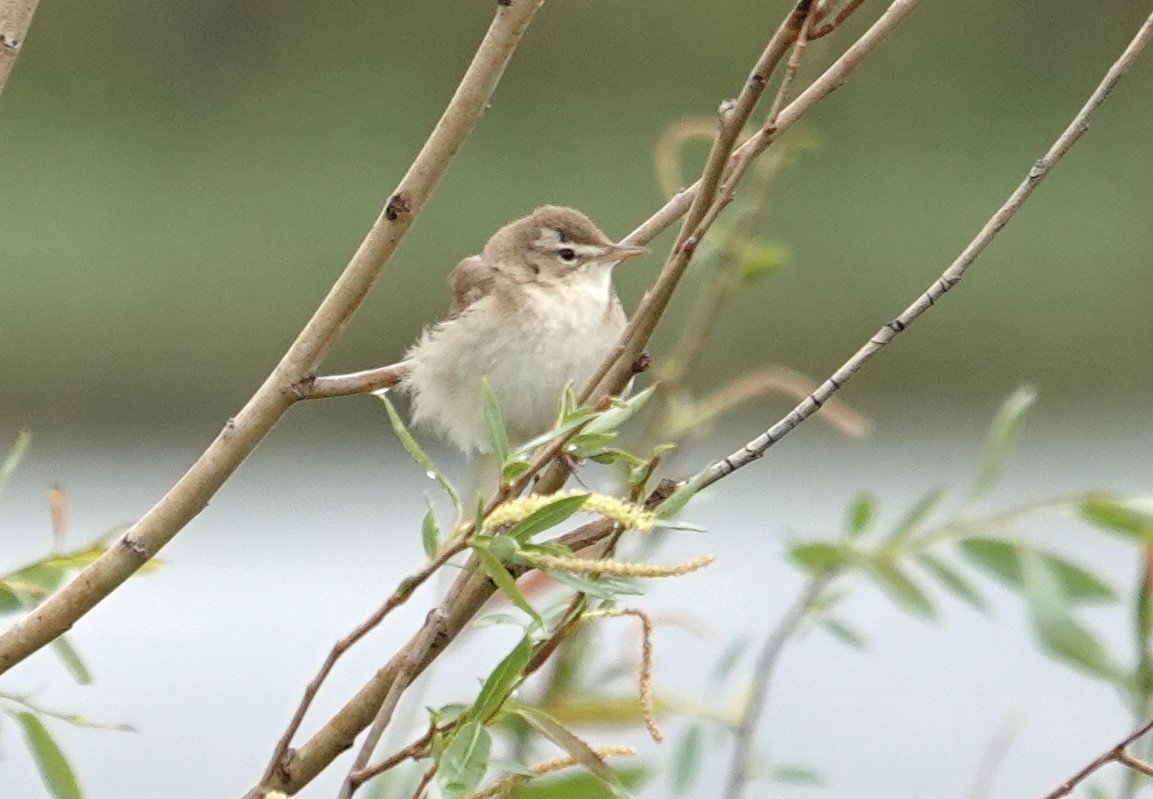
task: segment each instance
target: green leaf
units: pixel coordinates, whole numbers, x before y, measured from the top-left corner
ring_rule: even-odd
[[[483,722],[497,712],[519,680],[532,655],[532,643],[526,635],[503,660],[496,666],[483,685],[474,706],[475,717]]]
[[[898,522],[889,537],[889,543],[895,543],[903,542],[918,529],[937,507],[946,494],[945,489],[935,489],[922,496],[906,513]]]
[[[705,468],[699,472],[656,507],[654,513],[659,518],[671,518],[681,511],[698,491],[703,487],[709,475],[709,469]]]
[[[834,617],[819,617],[818,622],[822,629],[843,644],[860,651],[867,651],[868,647],[866,640],[857,630],[844,622]]]
[[[811,542],[790,545],[789,554],[793,561],[806,571],[813,573],[821,572],[839,568],[845,565],[853,558],[854,554],[851,550],[840,544],[828,542]]]
[[[975,499],[986,495],[993,487],[1002,473],[1005,463],[1015,444],[1023,424],[1025,415],[1036,399],[1036,390],[1031,386],[1026,385],[1020,387],[1002,404],[989,429],[976,480],[969,496]]]
[[[91,675],[86,666],[70,642],[62,635],[52,641],[52,647],[65,666],[78,684],[85,685],[91,684],[92,680]]]
[[[878,559],[869,562],[869,573],[877,584],[887,592],[900,606],[914,614],[930,619],[935,618],[935,609],[926,594],[892,561],[885,559]]]
[[[513,454],[519,456],[527,455],[538,447],[578,427],[594,417],[595,413],[591,411],[583,411],[561,421],[552,429],[533,438],[518,446]]]
[[[564,522],[582,507],[588,499],[589,494],[577,494],[572,496],[558,498],[539,508],[523,519],[508,530],[507,535],[521,542],[528,541],[534,536]]]
[[[483,419],[490,448],[502,468],[509,459],[509,442],[507,430],[498,404],[490,384],[487,378],[482,378],[483,394]]]
[[[566,453],[577,459],[587,459],[597,457],[604,451],[606,447],[616,439],[617,433],[613,432],[601,433],[588,433],[582,431],[571,439],[565,446]]]
[[[457,799],[470,793],[474,790],[486,773],[491,749],[491,737],[487,729],[477,720],[471,720],[462,725],[451,738],[438,761],[437,780],[443,795],[447,799]]]
[[[854,501],[850,507],[845,522],[844,532],[849,537],[856,537],[864,533],[867,529],[875,514],[875,498],[869,494],[861,494]]]
[[[500,591],[515,605],[530,615],[537,624],[543,625],[543,621],[537,612],[527,600],[517,586],[514,578],[501,561],[483,547],[474,545],[473,549],[485,571]]]
[[[520,553],[521,549],[519,543],[514,539],[507,535],[499,534],[485,537],[487,549],[498,559],[503,562],[509,562]]]
[[[1001,540],[975,537],[960,541],[961,553],[972,562],[1014,589],[1020,589],[1024,586],[1019,556],[1021,548]],[[1116,601],[1117,595],[1113,588],[1091,573],[1069,560],[1049,553],[1037,552],[1062,588],[1064,595],[1071,601],[1081,602]]]
[[[780,244],[762,240],[756,240],[748,242],[742,249],[739,270],[740,279],[746,283],[752,283],[769,275],[783,267],[787,261],[788,255],[788,250]]]
[[[586,743],[553,718],[539,709],[520,704],[508,708],[509,712],[514,712],[563,750],[613,791],[616,796],[629,796],[628,792],[614,771],[608,767],[596,752]]]
[[[525,460],[510,456],[510,459],[504,465],[501,470],[501,479],[506,484],[511,484],[532,466]]]
[[[674,753],[671,775],[671,781],[674,794],[680,796],[686,793],[699,773],[701,762],[702,745],[700,725],[695,723],[689,725],[680,739]]]
[[[615,795],[614,791],[592,776],[586,773],[571,773],[561,776],[535,780],[528,784],[517,788],[509,794],[510,799],[609,799]],[[628,788],[641,785],[648,775],[648,771],[642,767],[633,766],[615,769],[615,773]]]
[[[605,434],[616,430],[640,411],[651,397],[656,389],[656,384],[645,389],[627,400],[617,400],[606,410],[596,415],[583,429],[581,434]]]
[[[801,764],[788,764],[775,767],[770,773],[769,778],[776,782],[790,784],[819,786],[825,784],[820,773],[811,767]]]
[[[1024,588],[1035,630],[1043,648],[1065,662],[1116,684],[1124,684],[1127,679],[1126,671],[1090,632],[1077,621],[1069,611],[1060,583],[1053,570],[1041,555],[1029,549],[1021,548],[1018,552],[1022,573]]]
[[[67,760],[55,741],[37,717],[29,712],[18,712],[11,714],[21,727],[25,741],[39,771],[44,784],[55,799],[83,799],[83,795],[73,772]]]
[[[27,453],[31,442],[31,431],[24,430],[19,433],[13,445],[9,450],[4,460],[0,465],[0,493],[2,493],[7,483]]]
[[[439,531],[436,520],[434,507],[426,495],[427,511],[423,518],[421,529],[422,546],[427,557],[434,558],[439,550]]]
[[[925,552],[914,554],[914,561],[930,574],[946,589],[962,600],[981,612],[987,612],[987,605],[983,597],[954,569],[939,559]]]
[[[382,401],[385,407],[395,434],[414,461],[425,471],[428,476],[436,481],[448,495],[459,516],[461,510],[461,503],[455,490],[449,482],[441,473],[430,458],[419,445],[404,423],[401,417],[387,396],[383,394],[373,394]]]
[[[1147,539],[1153,538],[1153,504],[1148,500],[1128,500],[1105,496],[1097,496],[1085,500],[1079,504],[1078,511],[1083,518],[1109,531],[1120,533],[1128,537]]]
[[[25,606],[14,592],[8,588],[3,580],[0,580],[0,615],[5,615],[23,610]]]
[[[745,636],[739,636],[729,643],[711,670],[710,679],[714,686],[722,684],[726,681],[749,647],[751,641]]]

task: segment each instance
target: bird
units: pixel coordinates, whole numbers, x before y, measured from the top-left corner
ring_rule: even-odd
[[[583,213],[571,207],[545,205],[499,229],[488,240],[481,253],[461,260],[447,278],[452,297],[446,319],[425,329],[404,357],[408,368],[400,386],[411,398],[415,426],[433,430],[467,455],[488,453],[490,446],[484,415],[484,384],[487,380],[512,443],[522,443],[551,429],[567,385],[581,388],[619,339],[627,320],[612,283],[613,266],[648,252],[642,247],[615,243]]]

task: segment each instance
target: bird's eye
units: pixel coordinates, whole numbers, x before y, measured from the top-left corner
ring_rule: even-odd
[[[557,255],[564,261],[571,262],[576,259],[576,254],[574,250],[570,248],[562,248],[557,251]]]

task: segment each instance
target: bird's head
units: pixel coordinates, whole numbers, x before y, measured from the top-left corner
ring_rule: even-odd
[[[485,257],[523,272],[522,278],[547,284],[565,282],[577,275],[587,275],[593,271],[605,273],[618,262],[648,252],[642,247],[616,244],[584,214],[572,208],[559,206],[542,206],[528,216],[510,223],[496,232],[485,246]]]

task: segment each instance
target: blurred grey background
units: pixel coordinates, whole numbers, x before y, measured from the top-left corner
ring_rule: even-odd
[[[42,554],[49,541],[43,489],[56,480],[68,489],[77,541],[135,518],[155,501],[258,385],[338,274],[440,113],[491,17],[491,2],[43,2],[0,109],[0,443],[31,428],[34,449],[0,505],[0,573]],[[853,443],[812,425],[700,503],[691,516],[715,534],[676,542],[667,559],[717,551],[715,571],[655,591],[651,607],[676,614],[690,603],[714,634],[705,646],[672,630],[657,680],[683,695],[705,696],[711,660],[739,633],[755,635],[789,600],[797,579],[780,561],[781,536],[832,531],[854,492],[869,488],[893,516],[927,488],[965,480],[997,402],[1024,380],[1037,384],[1041,398],[1000,504],[1097,486],[1150,494],[1153,423],[1153,54],[1145,54],[1074,150],[954,293],[865,370],[843,395],[878,423],[871,439]],[[63,730],[64,744],[95,799],[161,795],[233,796],[251,783],[326,649],[420,560],[415,535],[426,485],[390,437],[378,404],[352,398],[298,407],[166,555],[166,570],[128,585],[82,623],[73,635],[98,677],[94,689],[73,689],[50,656],[38,656],[5,678],[4,690],[44,688],[43,703],[141,725],[142,736]],[[1149,11],[1148,2],[927,2],[793,134],[812,142],[775,184],[765,232],[790,252],[788,268],[735,300],[693,381],[704,388],[755,366],[779,362],[817,377],[827,374],[940,273],[1068,121]],[[549,2],[532,25],[486,115],[326,365],[334,373],[390,362],[446,307],[445,274],[501,224],[546,201],[580,206],[614,236],[626,233],[661,204],[650,155],[661,132],[683,117],[707,115],[737,90],[785,7],[784,2]],[[833,789],[764,788],[754,796],[963,796],[990,735],[1009,718],[1021,725],[998,797],[1039,796],[1130,726],[1114,694],[1029,650],[1020,604],[1005,594],[995,624],[952,605],[940,629],[913,625],[877,595],[863,594],[857,618],[879,643],[865,658],[823,641],[805,642],[786,669],[766,734],[784,757],[825,768]],[[1072,525],[1039,525],[1046,541],[1092,558],[1119,587],[1131,584],[1136,556]],[[784,400],[765,400],[684,456],[687,465],[728,452],[789,408]],[[315,719],[361,680],[432,601],[427,595],[336,678]],[[37,797],[43,792],[13,733],[0,769],[0,796]],[[884,5],[871,0],[844,31],[810,48],[814,62],[827,63]],[[618,284],[630,308],[659,267],[658,253],[621,273]],[[1120,648],[1128,621],[1117,607],[1090,618]],[[658,360],[694,292],[688,285],[651,350]],[[459,474],[453,455],[431,448]]]

